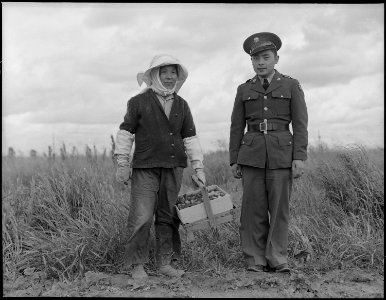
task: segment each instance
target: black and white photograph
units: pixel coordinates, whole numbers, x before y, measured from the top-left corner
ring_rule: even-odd
[[[3,297],[250,298],[384,298],[384,3],[220,3],[2,2],[2,201]]]

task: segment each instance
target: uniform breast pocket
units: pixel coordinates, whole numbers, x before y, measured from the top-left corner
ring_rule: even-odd
[[[242,98],[245,108],[245,116],[247,120],[251,117],[260,118],[262,117],[262,113],[263,101],[258,93],[253,93],[251,94],[246,95]]]
[[[283,91],[279,90],[277,91],[273,91],[272,94],[272,101],[277,114],[280,115],[289,115],[290,113],[291,98],[291,94],[290,91],[285,90]]]

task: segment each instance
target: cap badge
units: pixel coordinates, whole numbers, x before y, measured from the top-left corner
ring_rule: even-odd
[[[254,43],[257,43],[259,40],[259,38],[257,37],[254,38]]]

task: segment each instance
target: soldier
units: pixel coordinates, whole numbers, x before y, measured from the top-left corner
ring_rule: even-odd
[[[300,177],[304,172],[304,162],[307,158],[308,133],[307,129],[308,115],[303,91],[298,81],[286,75],[281,74],[274,68],[280,59],[277,53],[282,44],[280,39],[277,35],[267,32],[260,32],[252,35],[246,39],[243,45],[244,51],[250,55],[252,63],[256,76],[238,87],[231,118],[229,151],[232,173],[235,178],[242,178],[243,192],[241,213],[240,220],[241,224],[239,229],[242,249],[248,270],[258,272],[273,270],[277,272],[290,272],[287,259],[289,213],[289,203],[292,187],[292,179]],[[293,134],[288,128],[291,122]]]

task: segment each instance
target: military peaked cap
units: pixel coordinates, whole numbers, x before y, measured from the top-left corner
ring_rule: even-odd
[[[281,47],[282,43],[280,39],[276,34],[268,32],[261,32],[252,35],[245,40],[243,46],[245,52],[252,56],[253,55],[261,51],[268,50],[274,50],[278,51]]]

